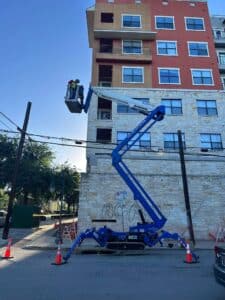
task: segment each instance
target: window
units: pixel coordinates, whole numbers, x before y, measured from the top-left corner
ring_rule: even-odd
[[[192,56],[209,56],[208,49],[208,43],[200,42],[188,42],[189,55]]]
[[[123,53],[128,54],[141,54],[142,52],[142,42],[140,41],[123,41]]]
[[[144,69],[143,67],[123,67],[123,83],[143,83],[144,81],[144,77],[143,73]]]
[[[164,68],[160,68],[158,69],[159,75],[159,83],[162,84],[180,84],[180,76],[179,69],[167,68],[169,69]]]
[[[192,81],[193,85],[213,85],[212,71],[211,70],[203,69],[204,70],[198,69],[193,69],[191,70],[192,76]]]
[[[221,135],[219,134],[215,134],[203,133],[205,134],[200,134],[201,148],[206,149],[212,149],[219,150],[223,148],[222,144]]]
[[[149,149],[151,148],[150,133],[137,133],[131,140],[130,142],[129,140],[128,146],[132,145],[131,149],[137,149],[135,150],[142,149]],[[128,136],[130,133],[131,132],[118,131],[117,134],[117,142],[118,144],[128,137]],[[140,139],[136,142],[135,141],[136,139]],[[142,135],[141,137],[139,136]]]
[[[155,19],[155,23],[156,29],[175,29],[174,22],[174,18],[173,16],[169,17],[171,16],[156,16]]]
[[[218,55],[219,64],[224,65],[225,65],[225,52],[219,52]]]
[[[104,23],[113,23],[113,15],[114,17],[113,13],[101,13],[101,22]]]
[[[204,19],[202,18],[197,18],[187,17],[185,18],[186,30],[195,30],[199,31],[198,30],[202,31],[205,30],[204,23]]]
[[[182,103],[181,99],[162,99],[162,105],[164,105],[166,110],[166,114],[169,115],[181,115],[182,113]]]
[[[221,79],[222,81],[223,89],[225,89],[225,77],[222,77]]]
[[[111,118],[112,106],[112,102],[103,98],[100,98],[99,96],[98,101],[98,109],[97,116],[98,114],[98,119],[103,120],[110,120]]]
[[[112,129],[109,129],[97,128],[96,141],[100,143],[107,143],[111,142],[112,133]]]
[[[100,39],[100,53],[112,53],[113,47],[113,40],[111,39]]]
[[[160,55],[170,55],[172,56],[177,55],[177,42],[169,41],[157,41],[157,54]]]
[[[176,133],[164,133],[164,148],[167,149],[179,149],[178,134]],[[185,137],[183,132],[182,135],[183,148],[186,148],[185,143]]]
[[[112,75],[113,69],[111,65],[99,65],[99,86],[111,86],[112,80]]]
[[[123,15],[122,17],[122,21],[123,27],[142,28],[141,27],[141,16],[137,15]]]
[[[131,108],[127,105],[121,104],[117,104],[117,113],[138,113],[137,111]],[[149,99],[147,98],[134,98],[133,99],[138,100],[142,103],[145,104],[149,104]]]
[[[197,105],[198,115],[205,116],[210,116],[217,115],[217,110],[216,101],[214,100],[197,100]]]

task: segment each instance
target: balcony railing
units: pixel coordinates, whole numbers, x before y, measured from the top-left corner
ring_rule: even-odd
[[[96,53],[104,54],[109,55],[118,55],[129,56],[127,55],[150,56],[151,54],[151,52],[149,48],[130,47],[127,47],[113,48],[109,46],[103,46],[99,48],[101,49],[96,49]]]
[[[214,36],[214,41],[216,46],[221,47],[225,47],[225,32],[223,31],[218,30],[214,30],[213,32]]]
[[[217,40],[224,40],[225,38],[225,32],[217,30],[215,30],[213,31],[214,37],[214,39]]]

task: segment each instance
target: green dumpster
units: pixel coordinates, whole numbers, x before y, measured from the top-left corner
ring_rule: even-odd
[[[35,206],[27,205],[15,205],[13,209],[12,220],[12,227],[15,228],[29,228],[38,227],[40,222],[40,221],[39,217],[34,217],[33,214],[38,213],[39,213],[39,208]]]

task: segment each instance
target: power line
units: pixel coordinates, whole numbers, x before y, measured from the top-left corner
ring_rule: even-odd
[[[4,126],[10,130],[12,130],[6,123],[1,120],[0,119],[0,123],[4,125],[2,126]]]
[[[53,142],[47,141],[35,140],[34,142],[40,143],[41,144],[45,144],[55,146],[69,147],[76,148],[86,149],[101,150],[108,151],[108,153],[101,153],[102,155],[107,154],[111,154],[111,153],[114,148],[112,147],[109,148],[109,147],[100,148],[95,146],[81,145],[72,144]],[[130,149],[129,152],[144,153],[150,153],[161,154],[159,153],[168,154],[179,154],[179,152],[175,151],[155,151],[150,150],[150,151],[138,149]],[[192,156],[208,157],[212,157],[225,158],[225,155],[221,155],[210,153],[204,153],[185,152],[185,155]],[[10,139],[14,139],[18,140],[20,138],[10,137],[8,138]],[[5,130],[0,129],[0,131],[8,132]],[[19,132],[14,132],[17,133]]]
[[[17,128],[17,130],[21,131],[21,129],[15,122],[10,119],[7,115],[0,111],[0,114],[6,119],[13,125]]]

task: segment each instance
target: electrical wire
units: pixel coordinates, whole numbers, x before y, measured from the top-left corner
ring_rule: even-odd
[[[41,144],[45,144],[55,146],[69,147],[76,148],[86,149],[101,150],[108,151],[108,153],[100,153],[98,154],[105,155],[110,155],[112,151],[115,148],[111,147],[106,147],[102,148],[86,145],[78,145],[74,144],[62,143],[46,141],[36,140],[32,140],[32,142],[36,142]],[[141,153],[161,154],[167,154],[172,155],[176,154],[179,155],[179,151],[155,151],[150,150],[150,151],[138,149],[130,149],[129,152],[133,152],[138,153],[143,152]],[[225,158],[225,155],[221,155],[210,153],[204,153],[188,152],[183,153],[188,156],[193,156],[208,157],[212,157]],[[20,138],[10,137],[8,138],[17,140]],[[0,133],[1,131],[5,132],[9,132],[6,130],[0,129]],[[144,159],[150,160],[151,158],[147,157],[149,158],[141,158]],[[13,132],[17,134],[19,133],[17,132]],[[108,145],[109,144],[105,144],[103,145]]]
[[[17,130],[21,131],[21,129],[15,122],[10,119],[7,115],[0,111],[0,114],[6,119],[13,125],[17,128]]]
[[[10,130],[12,130],[6,123],[1,120],[0,119],[0,123],[4,126]]]

